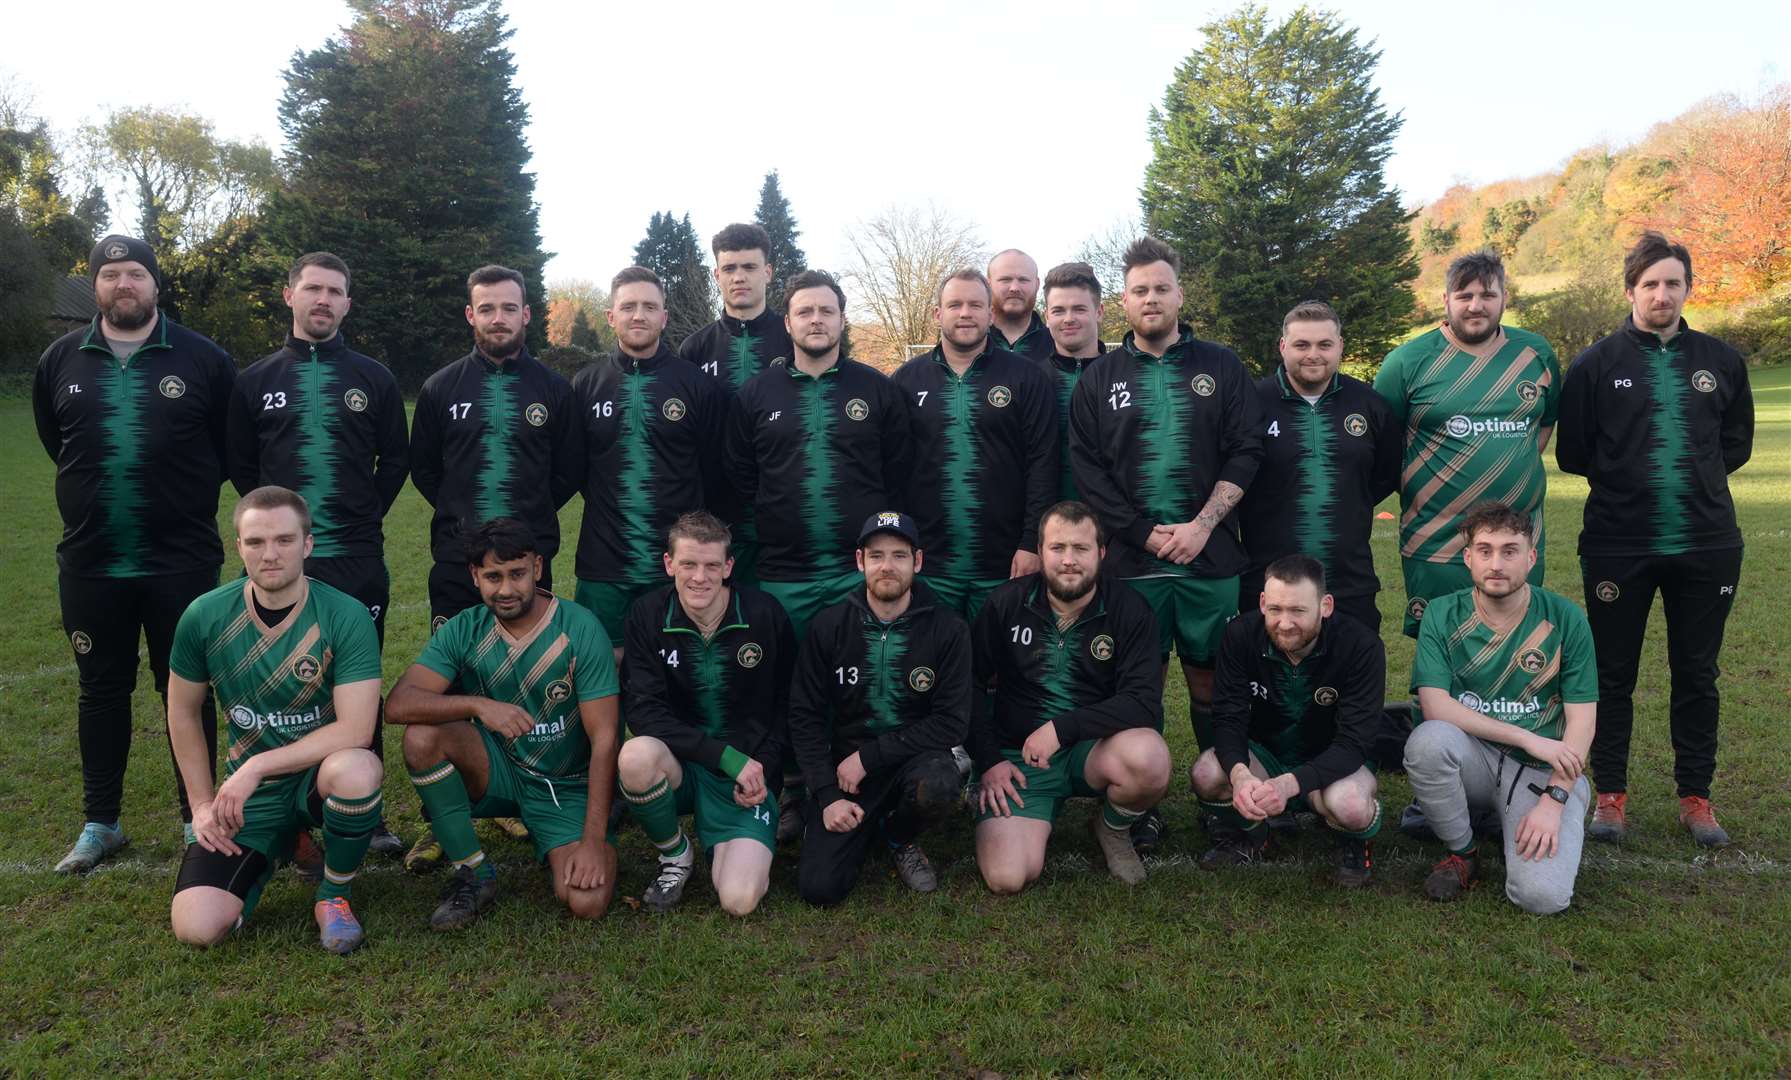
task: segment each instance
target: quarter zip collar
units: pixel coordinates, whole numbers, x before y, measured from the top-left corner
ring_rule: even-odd
[[[654,354],[646,358],[638,358],[624,352],[619,348],[612,353],[610,357],[617,370],[625,374],[654,371],[673,354],[666,346],[662,337]]]
[[[671,591],[662,627],[662,632],[681,632],[702,636],[701,632],[682,605],[674,585]],[[729,610],[714,632],[715,637],[729,630],[746,628],[748,624],[743,614],[739,589],[730,586]]]
[[[887,624],[892,626],[906,622],[918,615],[931,611],[937,604],[937,597],[925,581],[917,575],[912,584],[909,608]],[[865,621],[883,625],[884,621],[870,610],[865,588],[861,585],[849,594],[847,602],[857,608]]]
[[[742,320],[729,314],[724,308],[721,315],[721,321],[726,332],[733,338],[749,331],[761,337],[766,328],[782,320],[783,316],[777,312],[767,303],[766,308],[758,315],[748,320]]]
[[[1101,356],[1107,352],[1108,348],[1104,342],[1097,340],[1097,353],[1094,357],[1081,358],[1069,357],[1062,354],[1054,349],[1050,362],[1059,369],[1066,372],[1079,373]]]
[[[530,357],[526,346],[502,364],[493,360],[476,347],[473,354],[489,373],[504,375],[512,375],[519,371]]]
[[[928,356],[949,378],[967,380],[984,366],[992,351],[987,339],[985,339],[985,347],[975,356],[963,375],[959,376],[943,353],[943,344],[936,344]]]
[[[1328,655],[1333,617],[1328,617],[1321,620],[1321,627],[1312,649],[1300,661],[1301,666]],[[1265,617],[1258,639],[1258,647],[1262,657],[1290,664],[1293,663],[1274,642],[1269,633]]]
[[[1050,604],[1047,585],[1041,571],[1030,576],[1030,583],[1024,606],[1054,628],[1057,624],[1057,614]],[[1089,619],[1106,616],[1105,600],[1108,596],[1105,576],[1097,573],[1094,597],[1078,616],[1069,629]]]
[[[346,349],[346,341],[339,330],[335,335],[324,341],[314,342],[289,333],[286,340],[286,348],[297,355],[304,356],[310,355],[315,356],[327,355],[332,356]]]
[[[818,375],[810,375],[799,368],[793,358],[784,365],[789,376],[794,379],[805,379],[813,381],[817,381],[822,378],[837,375],[845,361],[843,358],[836,357],[835,361]]]
[[[1276,377],[1281,390],[1281,395],[1284,400],[1292,400],[1305,401],[1305,397],[1292,387],[1287,377],[1285,365],[1275,367]],[[1335,372],[1326,388],[1319,397],[1319,402],[1310,404],[1316,405],[1323,402],[1336,393],[1341,384],[1340,377],[1340,372]]]
[[[1135,331],[1128,330],[1122,341],[1122,348],[1136,358],[1143,361],[1155,363],[1179,362],[1179,355],[1194,339],[1191,326],[1187,324],[1177,323],[1178,336],[1161,357],[1156,357],[1139,349],[1135,343]]]
[[[1663,339],[1659,334],[1637,327],[1632,314],[1625,317],[1623,328],[1626,335],[1636,344],[1641,347],[1655,350],[1678,351],[1678,344],[1690,328],[1685,319],[1681,315],[1675,335],[1669,339]]]
[[[150,349],[171,349],[168,339],[169,319],[158,307],[156,318],[156,327],[124,363],[128,363]],[[104,352],[109,357],[114,356],[102,330],[103,315],[95,315],[79,349]]]
[[[1004,332],[992,322],[989,337],[990,341],[1009,351],[1018,352],[1021,344],[1038,333],[1049,333],[1038,313],[1035,309],[1030,313],[1028,326],[1019,337],[1009,343]]]

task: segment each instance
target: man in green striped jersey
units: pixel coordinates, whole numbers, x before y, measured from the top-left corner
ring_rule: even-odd
[[[1500,324],[1506,302],[1504,266],[1496,253],[1485,250],[1456,258],[1446,271],[1445,322],[1390,352],[1373,383],[1403,430],[1400,544],[1407,601],[1404,634],[1415,638],[1428,602],[1471,584],[1461,554],[1465,545],[1458,527],[1471,507],[1490,499],[1522,511],[1536,520],[1534,585],[1543,582],[1544,533],[1541,516],[1546,484],[1542,455],[1556,418],[1562,376],[1554,350],[1537,334]]]
[[[271,484],[248,492],[234,510],[238,550],[248,574],[196,598],[179,620],[170,656],[169,733],[177,763],[192,799],[194,840],[186,848],[171,907],[172,930],[182,942],[203,947],[218,943],[252,911],[278,859],[290,855],[298,833],[321,826],[325,833],[325,867],[313,907],[324,948],[340,954],[352,951],[365,936],[349,905],[350,887],[381,815],[382,763],[368,748],[379,700],[380,652],[370,613],[357,599],[304,576],[304,559],[312,549],[310,512],[302,496]],[[224,782],[213,789],[211,762],[200,714],[209,689],[229,721]]]
[[[605,913],[614,891],[616,853],[607,826],[615,783],[618,741],[617,675],[612,647],[596,615],[541,588],[542,558],[535,548],[535,531],[515,518],[496,518],[479,527],[467,541],[464,559],[483,603],[456,614],[434,633],[421,656],[392,690],[387,702],[387,721],[407,726],[403,746],[407,766],[444,853],[456,868],[429,923],[436,930],[463,929],[496,901],[496,870],[486,858],[473,827],[475,817],[520,818],[533,840],[537,857],[548,864],[555,895],[576,918],[597,919]]]

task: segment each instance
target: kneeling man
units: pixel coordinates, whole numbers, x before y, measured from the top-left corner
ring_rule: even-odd
[[[782,786],[789,687],[797,648],[788,618],[774,598],[733,581],[730,530],[707,511],[685,512],[669,529],[663,563],[673,581],[634,600],[626,616],[627,714],[632,736],[622,745],[618,765],[624,798],[659,854],[659,874],[641,897],[648,907],[662,912],[679,904],[696,855],[678,820],[682,814],[693,814],[696,836],[710,856],[712,881],[723,910],[740,917],[751,913],[767,891],[779,820],[778,789]]]
[[[574,916],[595,920],[605,913],[614,892],[616,853],[606,829],[616,776],[618,686],[612,646],[595,614],[538,589],[543,569],[533,530],[515,519],[497,517],[466,538],[465,558],[482,603],[450,618],[430,639],[423,653],[394,687],[386,703],[386,721],[406,726],[403,744],[405,760],[436,837],[455,870],[429,923],[435,930],[457,930],[475,921],[496,899],[496,876],[474,832],[474,818],[520,818],[550,871],[555,895]]]
[[[1569,906],[1581,856],[1591,787],[1582,772],[1594,733],[1598,685],[1593,642],[1585,614],[1568,599],[1526,582],[1536,557],[1531,518],[1526,513],[1495,503],[1474,508],[1461,524],[1471,588],[1433,599],[1421,623],[1412,681],[1424,719],[1405,743],[1405,765],[1415,798],[1449,853],[1425,880],[1425,892],[1435,900],[1454,900],[1479,880],[1482,869],[1469,814],[1490,808],[1502,818],[1507,897],[1529,913],[1552,914]]]
[[[178,621],[170,657],[169,735],[193,808],[193,835],[180,869],[171,911],[172,930],[182,942],[203,947],[215,944],[249,916],[277,861],[290,856],[299,833],[321,826],[325,832],[325,864],[314,907],[324,949],[343,955],[360,944],[365,934],[349,906],[350,887],[381,818],[382,766],[370,749],[380,690],[380,650],[369,610],[353,597],[304,576],[304,560],[312,549],[310,512],[302,496],[283,487],[263,486],[244,495],[233,512],[239,552],[247,574],[195,599]],[[209,686],[229,722],[224,782],[213,791],[211,763],[199,715]]]
[[[1130,839],[1130,827],[1165,795],[1172,759],[1162,733],[1162,674],[1155,616],[1149,602],[1128,586],[1099,576],[1105,546],[1098,522],[1087,505],[1069,500],[1049,508],[1038,526],[1041,571],[1000,585],[981,608],[973,634],[975,682],[995,689],[993,716],[975,718],[970,746],[981,775],[978,791],[977,862],[985,882],[994,893],[1015,894],[1041,874],[1048,839],[1063,801],[1075,795],[1103,799],[1102,812],[1090,818],[1091,830],[1112,874],[1129,885],[1141,884],[1147,873]]]
[[[1211,869],[1254,862],[1268,851],[1269,817],[1310,807],[1339,835],[1339,863],[1333,879],[1342,887],[1364,887],[1372,878],[1371,842],[1382,822],[1376,779],[1368,763],[1383,718],[1386,660],[1380,636],[1363,624],[1335,610],[1321,563],[1305,555],[1287,555],[1267,565],[1257,610],[1238,616],[1225,629],[1215,676],[1214,747],[1196,760],[1191,779],[1204,808],[1236,827],[1200,858],[1201,867]]]

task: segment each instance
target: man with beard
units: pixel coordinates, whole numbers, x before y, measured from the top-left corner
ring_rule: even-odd
[[[1382,814],[1370,758],[1382,721],[1386,663],[1379,635],[1334,606],[1320,562],[1305,555],[1287,555],[1267,566],[1256,610],[1240,615],[1227,626],[1219,655],[1214,688],[1214,747],[1200,755],[1193,772],[1194,788],[1205,809],[1233,828],[1200,858],[1202,868],[1213,869],[1255,862],[1266,855],[1270,842],[1269,817],[1310,807],[1339,835],[1339,862],[1333,879],[1341,886],[1359,888],[1372,881],[1372,839],[1379,831]]]
[[[291,268],[283,298],[293,314],[285,346],[242,371],[234,385],[229,416],[229,471],[239,495],[270,483],[296,491],[305,499],[312,520],[312,549],[303,566],[307,576],[357,598],[369,610],[381,648],[391,585],[384,557],[382,524],[409,473],[406,407],[394,376],[385,365],[348,347],[340,328],[351,307],[349,267],[334,253],[316,252],[301,256]],[[403,853],[403,845],[381,820],[373,835],[372,851],[387,857]],[[376,712],[371,747],[383,764],[383,723]],[[299,858],[301,865],[314,864],[314,856]]]
[[[996,255],[989,264],[987,276],[992,296],[993,317],[988,336],[992,345],[1042,362],[1051,355],[1052,339],[1035,309],[1039,288],[1038,264],[1028,255],[1016,249],[1008,249]]]
[[[598,616],[613,645],[623,647],[625,614],[634,599],[663,585],[665,575],[662,563],[664,531],[684,513],[702,508],[720,491],[720,432],[726,418],[725,399],[713,380],[676,358],[661,339],[668,318],[662,282],[651,269],[629,266],[612,279],[608,320],[616,335],[617,351],[577,371],[572,382],[587,454],[582,522],[576,557],[576,601]]]
[[[496,875],[474,832],[474,818],[519,817],[533,839],[537,858],[547,865],[555,895],[575,918],[602,918],[615,891],[616,854],[608,828],[619,740],[616,669],[610,642],[594,615],[547,592],[541,578],[544,560],[534,549],[536,530],[513,518],[485,522],[464,544],[464,567],[482,601],[442,625],[388,697],[388,720],[406,726],[403,747],[409,773],[454,872],[429,923],[435,930],[457,930],[470,924],[496,900]]]
[[[1597,651],[1601,710],[1590,762],[1599,792],[1590,833],[1595,840],[1618,841],[1627,835],[1626,792],[1634,690],[1644,634],[1657,588],[1664,602],[1671,681],[1670,718],[1680,821],[1701,846],[1722,846],[1729,840],[1710,808],[1718,725],[1717,661],[1740,572],[1743,548],[1727,477],[1750,458],[1754,423],[1747,367],[1733,347],[1689,328],[1680,315],[1693,284],[1689,251],[1656,232],[1647,232],[1625,257],[1624,273],[1631,314],[1620,329],[1589,348],[1569,367],[1561,400],[1557,460],[1564,471],[1587,476],[1590,486],[1579,544],[1588,617]]]
[[[88,264],[99,312],[90,326],[68,333],[46,348],[36,368],[32,394],[37,433],[56,469],[55,492],[64,532],[57,549],[59,603],[78,673],[77,711],[85,825],[57,871],[84,873],[128,842],[120,824],[123,787],[132,734],[131,698],[138,670],[139,638],[146,638],[155,687],[166,711],[169,654],[179,617],[193,599],[216,586],[223,553],[216,523],[219,489],[225,477],[227,417],[235,367],[230,357],[210,340],[173,322],[157,309],[159,274],[155,254],[142,240],[110,234],[94,245]],[[206,744],[216,752],[215,716],[209,704],[200,709]],[[190,805],[177,768],[180,813],[190,823]]]
[[[1225,623],[1238,612],[1239,575],[1248,565],[1233,511],[1256,474],[1262,450],[1255,389],[1241,360],[1226,347],[1199,340],[1178,319],[1183,300],[1177,251],[1158,239],[1145,237],[1131,244],[1124,256],[1124,306],[1131,328],[1121,345],[1090,364],[1072,393],[1070,444],[1076,482],[1110,539],[1107,573],[1130,584],[1149,600],[1158,620],[1160,657],[1167,666],[1172,647],[1179,654],[1188,690],[1191,722],[1200,748],[1211,746],[1212,669]],[[1154,811],[1140,820],[1133,836],[1146,851],[1158,844],[1163,820]]]
[[[171,925],[179,941],[202,947],[216,944],[251,913],[278,859],[290,851],[295,837],[321,826],[327,851],[313,909],[324,949],[340,954],[352,952],[365,936],[349,904],[350,889],[381,813],[383,765],[368,749],[381,689],[380,650],[371,620],[358,599],[306,576],[306,556],[312,549],[312,519],[301,495],[271,484],[246,493],[233,511],[238,550],[247,574],[196,599],[179,620],[171,657],[169,732],[181,773],[194,796],[194,838],[186,847],[171,907]],[[225,781],[212,791],[213,761],[199,715],[209,690],[216,694],[230,721]]]
[[[1054,346],[1047,363],[1056,394],[1060,460],[1059,499],[1081,500],[1074,479],[1069,446],[1069,411],[1072,392],[1079,377],[1093,360],[1107,351],[1100,337],[1102,317],[1101,286],[1091,266],[1083,261],[1058,265],[1046,274],[1044,285],[1045,322]]]
[[[956,614],[938,603],[929,588],[914,577],[922,567],[918,528],[907,514],[881,510],[864,520],[855,548],[864,584],[847,599],[819,613],[801,650],[790,696],[790,741],[811,792],[799,871],[799,893],[809,904],[836,906],[851,892],[872,843],[888,852],[903,883],[916,892],[936,890],[938,878],[916,839],[927,826],[944,819],[960,805],[960,774],[951,750],[967,736],[972,661],[967,628]]]
[[[974,268],[951,273],[939,286],[934,312],[940,340],[931,352],[908,361],[891,377],[910,404],[915,452],[906,500],[920,527],[928,564],[925,578],[941,602],[972,621],[988,592],[1005,580],[1034,574],[1038,567],[1036,526],[1058,486],[1058,445],[1051,387],[1037,364],[990,343],[990,283]]]
[[[1433,900],[1454,901],[1482,877],[1471,813],[1491,811],[1501,820],[1507,897],[1530,914],[1553,914],[1569,906],[1580,860],[1590,787],[1582,772],[1594,734],[1598,695],[1593,640],[1584,614],[1572,601],[1527,582],[1537,558],[1528,514],[1491,502],[1472,509],[1459,526],[1471,587],[1434,600],[1419,632],[1412,682],[1425,719],[1407,739],[1403,761],[1418,805],[1449,853],[1427,876],[1423,889]]]
[[[1282,364],[1255,384],[1262,415],[1264,456],[1254,481],[1240,504],[1239,515],[1252,569],[1241,579],[1239,611],[1257,611],[1266,567],[1284,556],[1303,553],[1321,562],[1335,608],[1378,633],[1381,619],[1375,596],[1379,589],[1370,544],[1375,506],[1398,487],[1402,442],[1388,406],[1369,385],[1340,372],[1343,350],[1341,322],[1333,309],[1322,301],[1305,301],[1285,315],[1279,346]]]
[[[1490,499],[1526,513],[1536,521],[1534,585],[1542,582],[1545,534],[1541,516],[1547,481],[1541,455],[1555,424],[1561,380],[1557,356],[1546,341],[1532,332],[1500,324],[1506,301],[1504,267],[1496,252],[1482,251],[1456,258],[1447,269],[1443,324],[1399,346],[1386,356],[1373,387],[1390,406],[1394,421],[1403,428],[1400,547],[1406,596],[1404,634],[1414,638],[1430,600],[1469,586],[1459,525],[1473,506]]]
[[[1147,873],[1128,835],[1133,824],[1163,797],[1170,779],[1171,755],[1162,735],[1162,674],[1155,619],[1148,603],[1128,586],[1102,579],[1098,570],[1106,549],[1093,512],[1079,502],[1061,502],[1048,510],[1039,524],[1041,572],[1006,583],[991,594],[974,624],[974,681],[995,688],[994,715],[974,718],[970,743],[981,777],[978,788],[977,863],[987,887],[999,894],[1017,893],[1042,873],[1047,843],[1063,801],[1074,796],[1102,799],[1101,811],[1090,818],[1090,829],[1111,873],[1130,886],[1142,883]]]

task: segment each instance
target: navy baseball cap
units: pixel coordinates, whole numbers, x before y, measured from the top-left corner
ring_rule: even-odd
[[[917,526],[909,515],[896,511],[879,511],[866,518],[858,539],[858,546],[863,547],[868,540],[875,535],[885,533],[903,538],[916,548],[920,548],[920,540]]]

